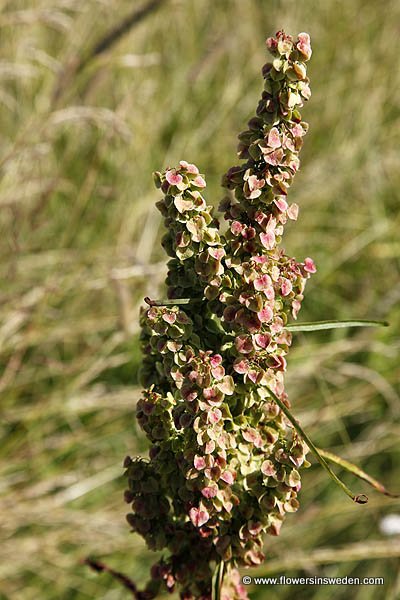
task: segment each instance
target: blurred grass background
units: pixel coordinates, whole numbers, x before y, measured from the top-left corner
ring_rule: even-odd
[[[342,331],[297,335],[290,357],[287,384],[294,411],[317,444],[348,458],[399,491],[399,426],[400,224],[399,1],[339,0],[167,0],[158,2],[102,53],[98,43],[146,2],[122,0],[1,0],[0,5],[0,162],[1,290],[0,294],[1,486],[0,598],[5,600],[122,599],[128,595],[109,575],[96,575],[78,562],[89,554],[132,576],[138,583],[145,582],[152,556],[126,524],[121,463],[125,455],[146,452],[146,443],[134,420],[140,352],[138,346],[138,310],[144,295],[159,296],[165,271],[165,259],[159,247],[161,230],[151,172],[185,159],[195,162],[207,176],[209,201],[218,204],[220,175],[235,162],[236,137],[254,111],[262,85],[260,70],[266,59],[264,39],[283,27],[290,33],[309,31],[315,51],[309,69],[314,95],[302,113],[311,126],[302,155],[302,167],[289,196],[301,206],[300,220],[285,233],[285,248],[295,257],[313,256],[319,269],[308,285],[301,319],[386,318],[392,325],[386,330]],[[288,516],[280,537],[266,539],[267,560],[257,573],[269,575],[385,576],[385,587],[267,587],[250,590],[253,599],[345,599],[400,599],[400,537],[383,535],[379,525],[384,515],[400,512],[398,501],[384,497],[344,474],[352,488],[371,497],[368,506],[353,505],[316,465],[304,473],[300,512]]]

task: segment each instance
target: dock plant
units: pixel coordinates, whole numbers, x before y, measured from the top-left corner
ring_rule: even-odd
[[[311,449],[321,464],[352,499],[362,504],[368,498],[353,494],[330,469],[327,461],[345,463],[329,453],[318,450],[292,415],[284,380],[292,333],[303,327],[295,322],[302,304],[307,280],[317,271],[314,262],[309,256],[299,261],[287,254],[281,245],[286,222],[298,219],[299,205],[288,200],[289,188],[300,166],[299,156],[308,127],[299,111],[311,95],[306,65],[312,54],[309,35],[301,32],[295,39],[281,31],[265,41],[270,57],[262,69],[263,92],[246,130],[239,135],[238,164],[228,169],[222,179],[224,193],[219,206],[221,224],[205,198],[206,181],[196,165],[185,161],[153,175],[162,197],[156,204],[164,219],[165,234],[161,242],[169,258],[165,300],[146,299],[147,305],[141,312],[143,363],[141,378],[144,390],[137,407],[136,419],[150,442],[149,458],[125,458],[127,482],[125,501],[132,506],[127,518],[131,530],[141,535],[150,549],[164,553],[151,570],[151,580],[143,592],[135,592],[136,598],[155,598],[161,590],[178,591],[183,600],[244,600],[247,596],[237,568],[259,565],[264,561],[264,536],[278,536],[286,514],[298,511],[302,469],[309,467],[307,454]],[[303,325],[304,330],[336,326],[330,322]],[[378,483],[347,463],[347,467],[377,487]],[[374,323],[348,322],[337,326],[361,325]]]

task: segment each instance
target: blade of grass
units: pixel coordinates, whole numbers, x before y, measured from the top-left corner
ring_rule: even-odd
[[[318,448],[318,451],[322,457],[336,465],[340,466],[346,470],[351,473],[370,484],[374,488],[379,492],[387,496],[394,498],[400,497],[400,494],[395,494],[390,492],[378,481],[366,473],[360,468],[352,463],[340,457],[329,451]]]
[[[377,327],[382,326],[386,327],[390,324],[386,321],[364,320],[344,320],[342,321],[336,320],[328,321],[322,321],[298,323],[291,323],[286,325],[285,328],[294,332],[300,332],[324,330],[354,327]]]
[[[354,494],[336,475],[329,466],[325,459],[321,454],[318,449],[293,416],[287,407],[275,394],[268,386],[266,386],[271,396],[291,423],[299,435],[302,437],[309,447],[322,467],[326,470],[333,481],[355,502],[359,504],[364,504],[368,502],[368,497],[363,494]]]

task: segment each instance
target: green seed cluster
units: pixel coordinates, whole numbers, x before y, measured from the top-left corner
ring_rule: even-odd
[[[141,312],[143,359],[142,380],[145,391],[137,407],[137,420],[151,443],[149,459],[125,460],[129,487],[124,497],[133,507],[127,519],[133,530],[142,535],[151,549],[168,551],[166,557],[152,568],[152,580],[142,598],[154,598],[163,583],[172,591],[178,584],[182,599],[211,599],[211,576],[217,562],[225,562],[227,574],[222,594],[223,600],[237,600],[248,598],[236,571],[238,566],[259,565],[263,560],[263,534],[278,535],[286,512],[297,511],[297,495],[301,487],[299,468],[308,465],[305,457],[308,450],[273,399],[273,393],[289,407],[283,379],[291,336],[285,327],[289,316],[297,317],[307,278],[317,269],[309,257],[301,263],[286,255],[280,245],[286,219],[297,219],[298,206],[286,202],[288,188],[299,167],[298,156],[307,127],[298,110],[310,95],[305,63],[311,56],[309,36],[303,33],[295,40],[281,32],[266,41],[274,60],[263,67],[265,86],[256,114],[238,140],[241,165],[230,169],[222,180],[227,193],[220,205],[227,223],[227,233],[220,235],[218,223],[201,192],[207,184],[195,165],[182,161],[177,168],[155,174],[156,184],[165,195],[157,205],[165,219],[166,231],[162,244],[170,257],[167,284],[169,299],[188,298],[188,304],[157,305]]]

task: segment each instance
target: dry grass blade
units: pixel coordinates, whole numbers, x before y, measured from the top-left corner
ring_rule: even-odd
[[[342,562],[349,562],[361,560],[400,558],[400,540],[394,540],[390,542],[379,540],[372,540],[372,541],[347,545],[341,548],[317,548],[312,550],[306,554],[301,553],[291,554],[289,551],[284,557],[269,561],[264,567],[260,567],[253,571],[252,574],[259,575],[267,575],[275,573],[297,570],[307,570],[312,569],[319,565],[330,564],[336,564]]]

